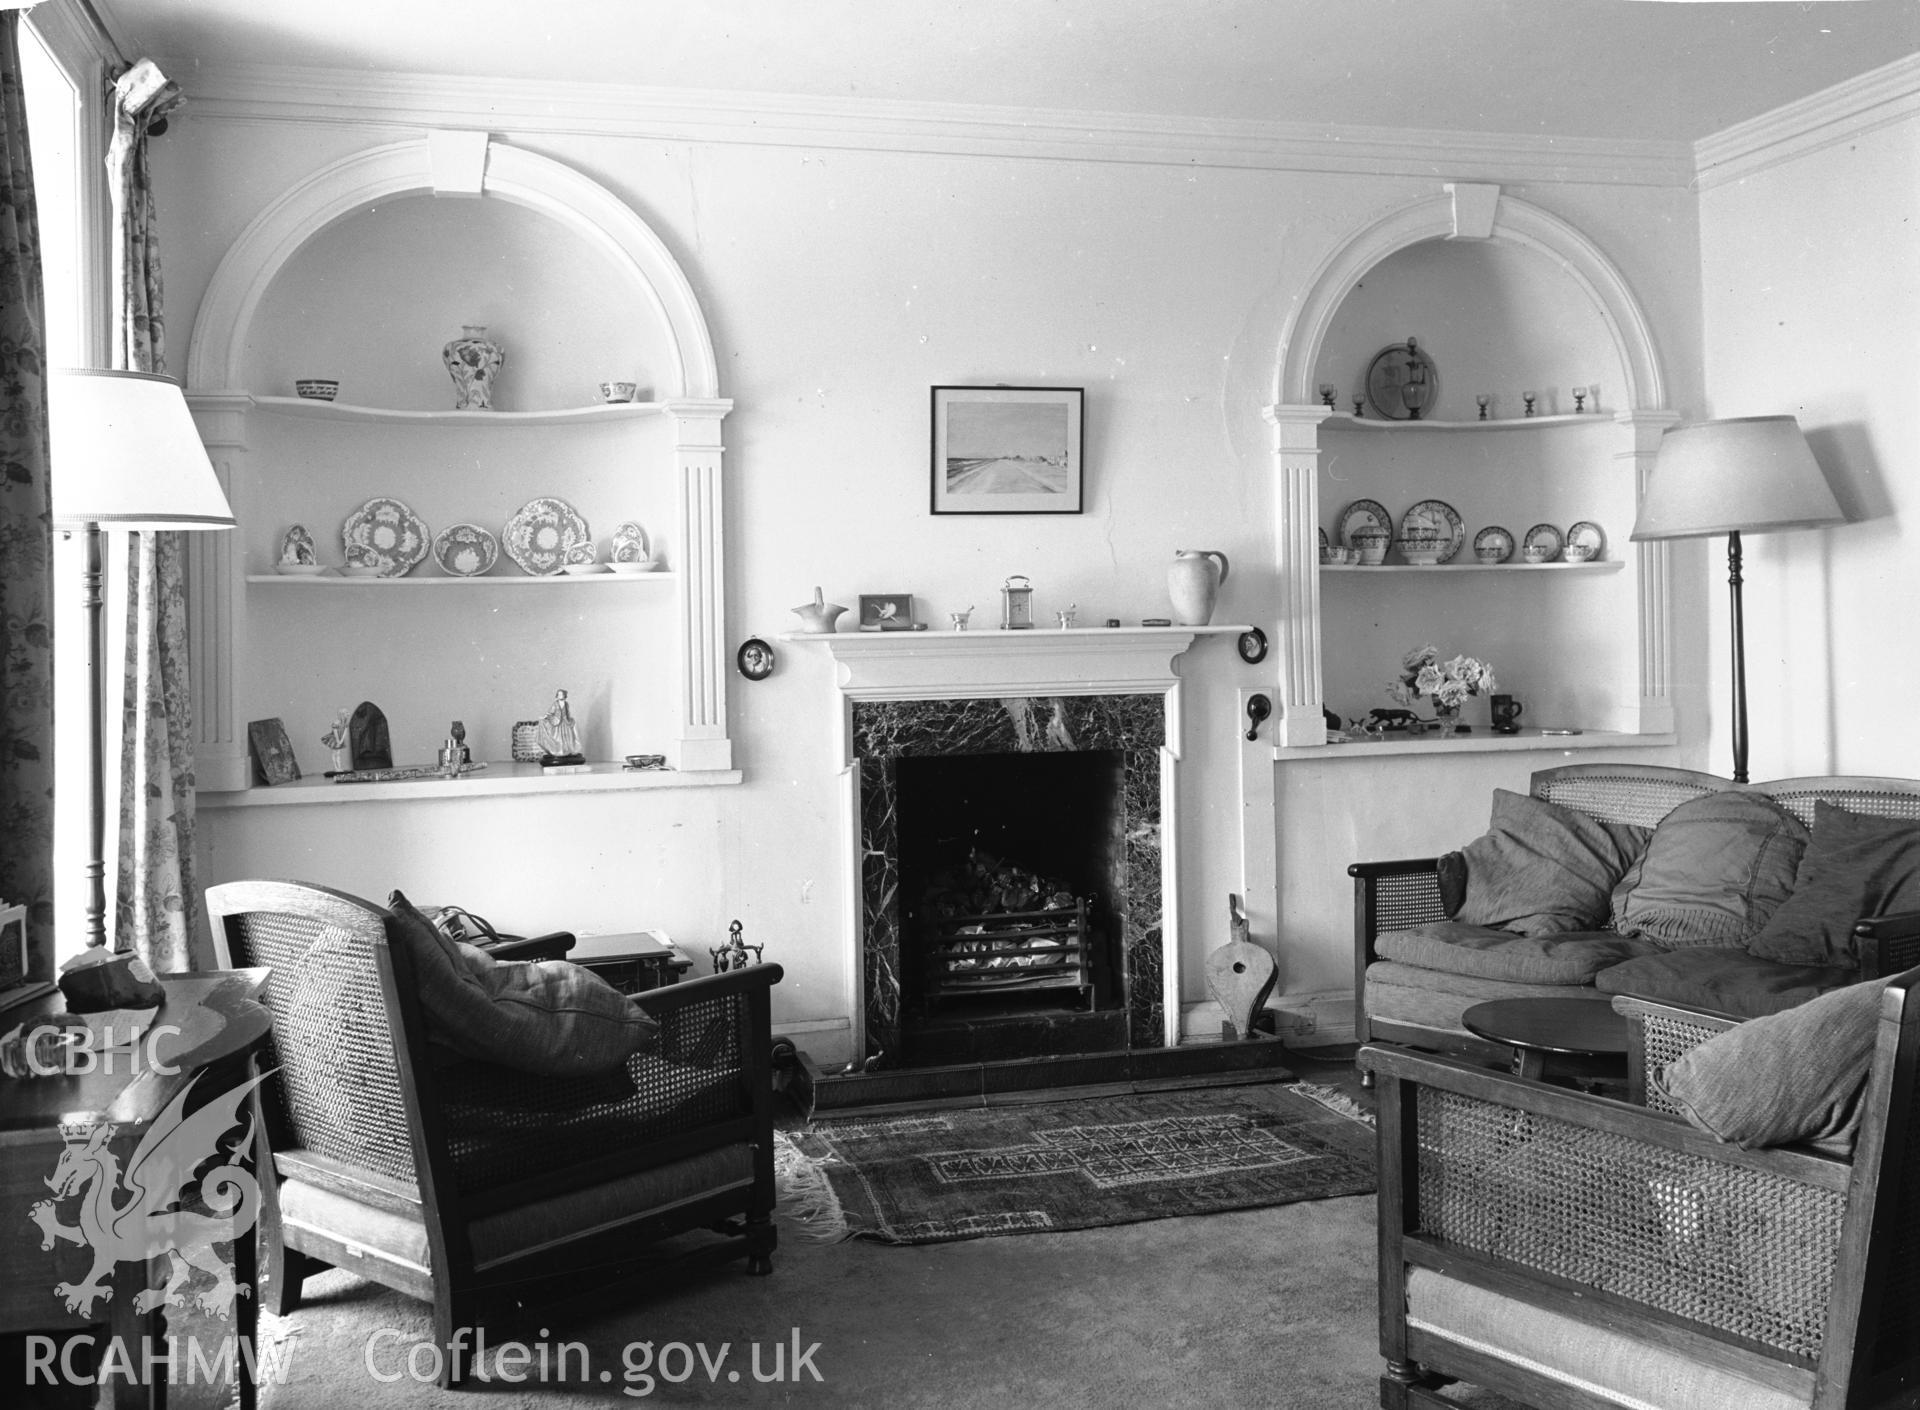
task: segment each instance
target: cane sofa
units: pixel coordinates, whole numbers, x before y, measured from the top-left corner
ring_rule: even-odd
[[[1498,934],[1466,935],[1467,944],[1435,943],[1461,938],[1459,927],[1449,929],[1440,858],[1358,862],[1348,868],[1354,883],[1356,1035],[1361,1042],[1377,1039],[1485,1060],[1506,1061],[1510,1050],[1468,1033],[1460,1021],[1465,1009],[1489,999],[1569,996],[1606,1004],[1616,993],[1631,993],[1747,1017],[1778,1011],[1841,985],[1893,973],[1920,962],[1920,913],[1864,917],[1854,928],[1858,968],[1777,963],[1727,946],[1653,954],[1660,947],[1605,933],[1587,936],[1581,946],[1558,946],[1556,954],[1575,949],[1586,958],[1550,974],[1536,962],[1540,947],[1511,943],[1518,958],[1511,973],[1499,968],[1508,942]],[[1677,807],[1714,794],[1745,792],[1766,795],[1811,829],[1821,802],[1870,817],[1920,820],[1920,780],[1865,777],[1809,777],[1745,785],[1705,773],[1648,765],[1580,764],[1541,770],[1532,776],[1528,796],[1605,822],[1652,830]]]

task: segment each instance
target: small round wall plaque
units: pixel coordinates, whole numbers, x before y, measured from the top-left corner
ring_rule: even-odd
[[[1254,664],[1264,660],[1268,651],[1268,642],[1264,631],[1257,627],[1252,627],[1238,635],[1236,646],[1241,657],[1247,664]]]

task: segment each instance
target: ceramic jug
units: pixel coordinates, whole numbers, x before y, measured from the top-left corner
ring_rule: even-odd
[[[847,610],[844,606],[826,602],[821,588],[816,586],[813,602],[790,609],[801,618],[801,631],[810,634],[831,634],[835,632],[837,618]]]
[[[1228,558],[1218,550],[1185,551],[1179,550],[1168,570],[1168,586],[1175,622],[1181,625],[1207,625],[1212,614],[1220,585],[1226,580],[1229,570]]]

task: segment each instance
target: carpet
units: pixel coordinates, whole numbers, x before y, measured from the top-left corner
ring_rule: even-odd
[[[1370,1193],[1375,1189],[1373,1132],[1364,1115],[1343,1109],[1338,1094],[1299,1085],[1259,1084],[1052,1102],[812,1121],[804,1130],[783,1134],[779,1161],[781,1210],[820,1238],[854,1237],[895,1244],[923,1244],[1019,1233],[1057,1232]]]

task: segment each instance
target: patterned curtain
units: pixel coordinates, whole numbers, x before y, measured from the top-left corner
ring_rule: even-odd
[[[115,947],[140,953],[155,971],[174,972],[211,964],[211,946],[201,931],[193,854],[194,798],[193,728],[189,682],[184,539],[179,532],[141,532],[130,535]],[[148,162],[148,140],[182,96],[151,60],[142,59],[113,84],[114,135],[107,160],[116,218],[113,251],[116,297],[114,365],[136,371],[165,372],[162,278],[156,231],[156,210]]]
[[[50,500],[41,257],[18,49],[18,10],[0,12],[0,673],[0,897],[0,901],[28,905],[32,973],[50,978],[53,970],[54,709]]]

